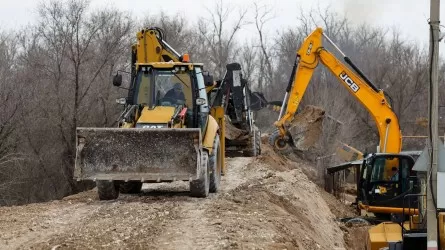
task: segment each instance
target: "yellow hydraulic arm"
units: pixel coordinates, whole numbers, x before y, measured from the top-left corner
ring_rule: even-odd
[[[402,137],[397,117],[384,95],[383,91],[374,86],[363,74],[340,50],[323,32],[322,28],[317,28],[304,40],[301,47],[297,52],[297,60],[293,72],[293,79],[288,87],[285,99],[281,110],[279,119],[275,124],[279,130],[278,136],[273,139],[274,146],[278,149],[286,148],[290,144],[292,145],[291,137],[287,131],[287,125],[293,118],[303,97],[315,69],[321,61],[337,78],[342,85],[370,112],[377,125],[380,137],[379,147],[381,152],[399,153],[401,150],[401,143]],[[322,46],[322,38],[323,36],[343,55],[345,60],[356,72],[350,69]]]
[[[187,53],[183,57],[176,51],[167,43],[163,40],[164,36],[162,30],[159,28],[149,28],[147,29],[143,29],[137,33],[137,43],[132,46],[133,53],[135,53],[137,58],[137,63],[164,62],[188,62],[189,60]]]

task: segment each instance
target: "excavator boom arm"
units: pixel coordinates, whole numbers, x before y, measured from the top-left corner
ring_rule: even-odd
[[[322,42],[323,32],[321,28],[316,28],[304,41],[297,53],[297,58],[298,64],[296,68],[291,88],[289,90],[289,95],[286,112],[275,124],[280,131],[281,136],[286,136],[286,124],[291,121],[294,116],[303,97],[307,87],[312,77],[313,73],[319,62],[325,65],[330,71],[349,92],[368,110],[376,123],[380,137],[379,145],[382,152],[397,153],[401,152],[402,138],[401,133],[397,117],[389,104],[386,100],[383,91],[377,89],[372,85],[367,83],[363,78],[350,69],[322,46]]]

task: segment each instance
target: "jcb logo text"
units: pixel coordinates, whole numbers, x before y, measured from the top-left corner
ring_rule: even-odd
[[[342,80],[351,88],[353,92],[357,92],[360,88],[346,73],[346,72],[342,71],[344,72],[339,73],[341,74],[339,75]]]

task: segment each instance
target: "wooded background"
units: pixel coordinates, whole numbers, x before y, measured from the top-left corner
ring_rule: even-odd
[[[75,153],[75,127],[113,127],[122,109],[114,100],[127,95],[124,90],[112,87],[111,80],[117,69],[130,70],[130,45],[135,42],[135,32],[143,27],[157,26],[165,31],[166,41],[181,53],[190,53],[192,61],[204,63],[206,70],[212,72],[216,78],[222,77],[227,63],[238,62],[242,64],[244,74],[253,89],[264,93],[268,100],[282,100],[296,55],[296,50],[304,38],[317,26],[323,27],[325,32],[377,86],[390,95],[393,108],[397,115],[404,135],[426,135],[424,124],[427,111],[428,49],[404,40],[398,30],[353,24],[345,17],[328,9],[316,8],[309,12],[302,10],[291,28],[275,27],[275,30],[266,30],[267,23],[274,18],[271,6],[255,4],[246,10],[225,5],[222,1],[216,2],[195,23],[176,13],[162,13],[147,16],[139,21],[126,11],[110,8],[92,9],[87,1],[77,0],[47,1],[37,6],[38,18],[33,24],[14,31],[0,31],[0,205],[10,205],[58,199],[83,189],[72,177]],[[363,151],[373,152],[378,142],[377,128],[368,113],[337,81],[326,69],[321,66],[316,70],[301,106],[311,104],[323,107],[329,115],[343,122],[339,139]],[[271,131],[277,114],[258,114],[257,123],[263,131]],[[405,140],[403,149],[421,149],[424,140]],[[248,40],[243,34],[247,26],[256,28],[256,35]],[[439,83],[443,85],[444,68],[442,63]],[[335,51],[325,43],[328,50]]]

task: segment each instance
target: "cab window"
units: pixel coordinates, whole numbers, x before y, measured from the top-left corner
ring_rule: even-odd
[[[192,109],[194,104],[193,102],[192,93],[191,78],[189,70],[185,67],[177,67],[173,69],[165,69],[160,70],[142,66],[137,74],[135,79],[134,102],[136,104],[146,105],[150,107],[157,106],[173,106],[184,105],[188,107],[188,109]]]
[[[163,106],[170,106],[185,105],[192,110],[193,104],[192,91],[190,74],[188,70],[157,70],[155,74],[156,105]]]
[[[134,101],[132,101],[136,104],[149,105],[154,102],[153,101],[154,98],[152,89],[153,85],[151,70],[151,69],[147,67],[143,67],[138,73],[135,79],[136,82],[134,92]]]
[[[385,158],[376,158],[373,163],[373,166],[370,181],[372,182],[379,181],[383,180],[383,177],[385,169],[385,165],[386,161]]]

